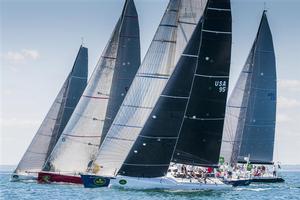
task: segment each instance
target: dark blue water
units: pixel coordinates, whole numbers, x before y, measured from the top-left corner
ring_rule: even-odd
[[[138,199],[145,200],[164,200],[162,199],[172,200],[181,199],[179,200],[192,199],[228,199],[249,200],[247,199],[264,200],[276,199],[289,200],[300,199],[300,170],[284,170],[281,174],[286,181],[285,183],[269,184],[253,184],[249,186],[233,188],[228,190],[220,191],[185,192],[179,191],[174,192],[160,191],[147,191],[123,190],[103,188],[99,189],[86,189],[81,186],[73,185],[44,184],[30,183],[21,183],[9,182],[10,172],[8,171],[0,171],[0,188],[1,192],[0,199],[27,199],[42,200],[46,199],[55,200],[75,200],[79,199],[120,200]]]

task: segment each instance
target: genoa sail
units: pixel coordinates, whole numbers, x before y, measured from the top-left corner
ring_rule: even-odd
[[[37,132],[28,148],[23,156],[16,169],[15,173],[37,172],[41,170],[47,159],[49,154],[52,150],[66,123],[69,119],[74,107],[75,107],[79,100],[87,83],[88,59],[88,49],[82,46],[81,46],[78,53],[74,64],[72,70],[69,74],[46,116]]]
[[[97,65],[81,98],[71,118],[49,158],[44,170],[60,172],[72,172],[70,173],[84,172],[88,169],[95,158],[102,137],[105,137],[106,132],[115,116],[117,111],[120,106],[140,64],[140,44],[138,18],[135,6],[133,0],[126,0],[122,14],[116,25],[111,37]]]
[[[227,153],[232,163],[241,162],[246,162],[245,158],[250,156],[249,161],[256,164],[271,164],[273,159],[273,154],[275,134],[276,110],[276,69],[275,56],[271,32],[266,15],[266,11],[264,11],[261,20],[257,34],[245,65],[241,73],[237,83],[232,93],[232,97],[228,103],[228,124],[224,134],[228,138],[227,141],[232,141],[232,152]],[[235,101],[233,99],[237,97]]]
[[[94,168],[101,169],[95,173],[106,176],[114,176],[118,172],[126,158],[130,150],[138,136],[157,101],[169,78],[187,42],[190,38],[194,29],[202,14],[205,6],[201,7],[203,2],[199,0],[171,0],[169,3],[145,57],[122,104],[110,129],[99,150],[97,158],[94,163]]]
[[[230,67],[231,53],[231,42],[232,38],[231,31],[232,30],[230,0],[213,0],[208,2],[203,24],[200,51],[198,57],[198,65],[194,77],[188,102],[180,132],[173,157],[172,161],[189,165],[210,166],[214,167],[218,165],[222,136],[225,112]]]

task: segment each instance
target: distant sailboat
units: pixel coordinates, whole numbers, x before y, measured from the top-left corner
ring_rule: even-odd
[[[38,182],[54,182],[81,183],[79,173],[86,172],[90,167],[96,156],[101,141],[105,136],[123,100],[140,65],[140,43],[138,17],[133,0],[126,0],[122,14],[116,25],[109,41],[97,65],[81,98],[73,114],[62,135],[50,156],[45,166],[43,171],[39,173]]]
[[[275,134],[277,89],[276,88],[276,69],[275,56],[271,32],[266,15],[266,11],[264,11],[261,20],[257,34],[251,50],[249,54],[246,62],[228,102],[226,113],[226,121],[224,131],[224,135],[221,154],[227,163],[244,163],[248,162],[252,164],[273,164],[273,155]],[[278,177],[257,177],[258,181],[270,181],[271,178],[274,182],[284,180]]]
[[[220,151],[228,84],[231,53],[231,12],[229,0],[208,0],[204,15],[197,25],[171,76],[152,107],[152,104],[140,104],[135,106],[140,108],[150,110],[149,114],[140,116],[147,118],[144,125],[138,119],[135,125],[133,120],[128,120],[123,126],[139,131],[137,137],[133,137],[132,132],[112,132],[114,136],[109,133],[101,147],[96,162],[101,167],[98,176],[92,175],[82,175],[85,187],[93,187],[109,185],[115,187],[141,189],[177,189],[182,190],[220,189],[231,187],[218,179],[205,183],[193,178],[176,178],[167,173],[171,162],[182,163],[199,166],[217,166]],[[175,1],[171,1],[165,15],[168,15]],[[148,95],[153,95],[154,91],[150,91]],[[119,162],[123,162],[119,169]],[[152,81],[158,82],[157,78]]]
[[[81,96],[85,88],[87,83],[88,65],[88,49],[82,46],[81,46],[72,69],[64,83],[54,102],[51,107],[37,132],[32,141],[11,177],[11,181],[26,180],[31,180],[37,178],[37,172],[41,170],[53,148],[56,143],[62,132]]]

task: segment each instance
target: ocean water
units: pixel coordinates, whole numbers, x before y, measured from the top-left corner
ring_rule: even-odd
[[[251,184],[250,186],[238,187],[221,191],[202,191],[198,192],[168,191],[148,191],[126,190],[104,188],[88,189],[83,188],[83,186],[73,185],[49,184],[45,184],[13,182],[9,182],[10,170],[0,170],[0,199],[15,200],[23,199],[46,200],[75,200],[79,199],[82,200],[86,199],[109,200],[169,200],[176,200],[199,199],[203,200],[220,199],[229,199],[246,200],[250,199],[261,200],[278,200],[276,199],[284,200],[288,199],[289,200],[300,199],[300,168],[296,169],[286,169],[279,173],[286,179],[285,183],[267,184]]]

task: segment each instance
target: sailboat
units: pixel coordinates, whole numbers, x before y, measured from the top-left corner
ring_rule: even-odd
[[[200,190],[205,189],[223,189],[233,186],[229,184],[225,184],[219,179],[208,179],[204,182],[197,178],[190,177],[186,178],[172,176],[168,171],[171,162],[188,164],[195,166],[217,166],[219,158],[225,111],[231,54],[231,12],[229,0],[216,1],[208,0],[203,16],[197,24],[189,41],[179,59],[174,71],[152,107],[146,107],[150,111],[143,126],[139,126],[141,121],[134,119],[122,119],[126,124],[122,125],[138,131],[137,137],[133,137],[133,133],[129,131],[110,132],[114,127],[112,126],[100,149],[95,164],[101,167],[97,175],[81,175],[85,187],[95,187],[106,186],[123,188],[142,189]],[[165,15],[168,15],[175,1],[171,1]],[[144,104],[137,106],[146,109]],[[124,101],[130,98],[128,94]],[[137,110],[135,114],[139,116]],[[115,120],[114,124],[119,121]]]
[[[38,181],[42,183],[54,182],[75,183],[80,184],[81,180],[79,174],[84,172],[90,168],[91,164],[94,160],[100,144],[107,132],[130,86],[140,64],[140,43],[138,17],[133,0],[126,0],[121,16],[118,21],[105,49],[96,67],[80,100],[71,118],[43,169],[39,174]]]
[[[276,86],[276,67],[275,56],[271,32],[266,13],[264,9],[256,37],[251,50],[233,91],[227,105],[226,118],[222,148],[222,155],[226,162],[235,164],[240,163],[267,165],[273,164],[273,155],[275,134],[277,89]],[[252,177],[252,182],[283,182],[284,180],[280,177],[267,175],[262,177]]]
[[[66,124],[69,120],[71,115],[81,96],[85,88],[87,83],[88,65],[88,49],[81,45],[74,64],[72,69],[64,83],[37,132],[22,158],[17,167],[11,176],[11,181],[28,180],[36,180],[38,171],[42,169],[47,159],[59,138]]]

